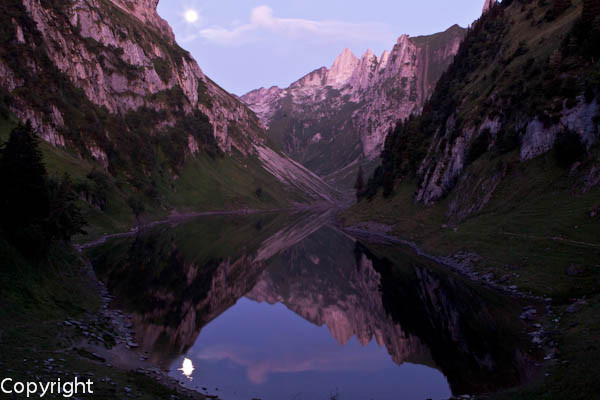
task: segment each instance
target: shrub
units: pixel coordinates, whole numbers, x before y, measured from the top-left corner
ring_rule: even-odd
[[[489,129],[484,129],[479,135],[473,142],[468,150],[467,155],[465,160],[465,164],[469,165],[478,159],[487,152],[490,142],[491,138],[491,134]]]
[[[163,82],[166,84],[169,82],[172,76],[171,66],[167,60],[163,58],[154,58],[152,60],[155,70]]]
[[[128,199],[128,204],[131,209],[136,217],[137,218],[139,218],[145,211],[145,207],[143,202],[139,197],[131,195]]]
[[[570,130],[566,130],[558,134],[555,141],[553,150],[554,156],[559,166],[563,168],[570,168],[576,161],[580,161],[585,155],[587,151],[586,147],[578,134]]]
[[[498,132],[497,136],[496,145],[497,150],[499,154],[503,154],[508,153],[518,148],[520,144],[520,136],[518,132],[514,129],[510,128],[505,128]]]

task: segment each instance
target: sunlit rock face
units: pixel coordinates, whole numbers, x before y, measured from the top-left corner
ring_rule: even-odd
[[[336,59],[333,64],[327,75],[326,85],[338,88],[345,86],[353,75],[355,70],[359,67],[360,61],[351,51],[350,49],[346,48]]]
[[[187,114],[199,112],[207,116],[213,127],[213,134],[221,150],[228,152],[235,148],[244,154],[253,153],[253,145],[265,143],[264,132],[256,115],[236,98],[223,90],[206,77],[193,58],[176,44],[172,29],[156,12],[157,0],[134,1],[130,0],[92,0],[54,3],[37,0],[22,0],[19,6],[13,9],[14,41],[10,42],[21,59],[18,65],[0,60],[0,86],[13,96],[11,109],[21,120],[29,120],[48,142],[56,146],[73,147],[67,131],[73,128],[71,110],[57,102],[50,111],[36,104],[31,97],[23,93],[30,82],[24,71],[34,72],[41,79],[47,79],[50,85],[56,85],[57,73],[63,74],[93,105],[103,108],[113,115],[124,115],[128,112],[144,108],[166,115],[156,129],[176,124],[171,111],[182,111]],[[107,141],[117,133],[105,131],[103,140],[83,134],[81,138],[93,157],[106,164]],[[38,48],[44,55],[40,58],[27,49]],[[43,89],[50,92],[56,89],[50,86]]]
[[[488,12],[492,6],[496,4],[497,2],[497,0],[486,0],[483,7],[482,12],[482,14],[484,14]]]
[[[276,87],[259,89],[242,96],[242,100],[252,108],[267,127],[270,136],[281,143],[286,152],[319,174],[326,175],[336,171],[361,158],[373,159],[379,155],[388,132],[400,120],[419,112],[443,72],[452,60],[466,31],[456,25],[445,32],[430,36],[410,38],[407,34],[400,37],[391,52],[386,51],[379,58],[369,49],[359,59],[348,49],[343,50],[329,69],[324,67],[312,72],[285,89]],[[319,142],[312,139],[318,134],[323,138]]]
[[[109,0],[114,4],[119,7],[124,11],[133,15],[141,21],[147,24],[151,24],[158,29],[164,34],[173,38],[174,39],[172,31],[169,25],[157,14],[157,7],[160,0]]]

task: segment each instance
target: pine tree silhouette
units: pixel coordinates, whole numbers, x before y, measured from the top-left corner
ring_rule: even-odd
[[[44,223],[49,211],[49,200],[47,184],[47,174],[39,147],[39,141],[29,122],[27,124],[18,126],[11,132],[10,137],[3,150],[0,162],[0,184],[4,193],[0,200],[1,208],[0,212],[2,229],[8,237],[18,245],[37,244],[43,245],[45,241]]]

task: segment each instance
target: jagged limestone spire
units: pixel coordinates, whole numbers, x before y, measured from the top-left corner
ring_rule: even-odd
[[[352,52],[350,49],[346,48],[336,59],[328,74],[328,84],[334,86],[341,86],[347,83],[360,61]]]

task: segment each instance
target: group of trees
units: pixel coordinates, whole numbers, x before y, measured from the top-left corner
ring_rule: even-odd
[[[564,57],[573,56],[582,57],[589,60],[593,63],[597,61],[600,57],[600,46],[597,45],[600,40],[600,0],[585,0],[581,16],[574,25],[569,35],[567,35],[563,44],[562,55]]]
[[[67,174],[61,180],[49,176],[43,163],[38,139],[30,124],[19,125],[11,132],[9,140],[0,149],[0,183],[3,194],[0,198],[0,234],[28,258],[44,257],[53,242],[68,241],[76,234],[83,233],[85,222],[77,203],[77,196],[70,178]]]

